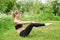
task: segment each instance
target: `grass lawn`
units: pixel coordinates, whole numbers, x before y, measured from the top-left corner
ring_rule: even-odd
[[[60,40],[60,21],[49,21],[54,24],[51,25],[46,27],[40,27],[36,28],[34,27],[29,35],[30,36],[24,37],[20,37],[14,28],[11,29],[6,32],[5,32],[1,34],[0,35],[0,40]]]

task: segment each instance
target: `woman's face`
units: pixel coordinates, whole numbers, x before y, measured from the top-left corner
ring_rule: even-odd
[[[19,18],[20,14],[21,13],[17,13],[16,15],[15,13],[15,17]]]

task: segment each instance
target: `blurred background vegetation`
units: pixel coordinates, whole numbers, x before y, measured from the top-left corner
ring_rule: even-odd
[[[60,20],[59,17],[60,19],[60,0],[44,0],[46,1],[42,0],[0,0],[0,13],[3,14],[3,13],[9,15],[7,14],[11,14],[12,11],[19,10],[21,12],[22,16],[28,17],[27,16],[29,17],[36,18],[37,18],[38,16],[39,20]]]

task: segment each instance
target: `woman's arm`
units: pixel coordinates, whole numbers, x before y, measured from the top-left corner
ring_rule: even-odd
[[[40,22],[28,21],[22,21],[23,24],[27,24],[34,23],[38,23]],[[45,26],[47,26],[53,23],[39,23],[41,24],[45,24]]]
[[[39,22],[29,21],[14,21],[14,24],[28,24],[33,23],[37,23]]]
[[[37,23],[39,22],[29,21],[21,21],[22,24],[28,24],[33,23]]]
[[[17,24],[27,24],[34,23],[38,23],[40,22],[28,21],[16,21],[14,22],[15,26]],[[47,26],[51,24],[53,23],[44,23],[46,27]],[[42,24],[42,23],[41,22],[41,24]]]

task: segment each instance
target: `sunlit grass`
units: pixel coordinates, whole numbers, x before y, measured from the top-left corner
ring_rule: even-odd
[[[7,28],[7,32],[6,30],[5,32],[3,28],[3,32],[4,33],[0,34],[0,40],[60,40],[60,22],[58,21],[45,21],[47,22],[51,22],[52,24],[52,25],[45,27],[40,27],[36,28],[34,27],[29,35],[30,36],[24,37],[20,37],[18,33],[16,31],[14,27],[15,26],[10,25],[12,26],[12,28],[8,27],[11,29],[8,30]]]

